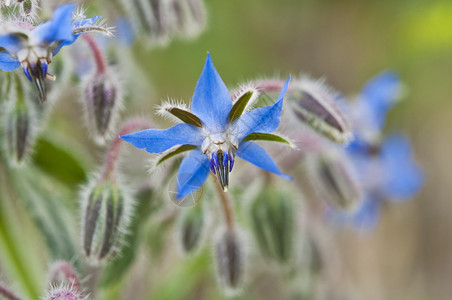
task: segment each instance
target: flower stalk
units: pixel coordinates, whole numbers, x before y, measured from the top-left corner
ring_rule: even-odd
[[[232,207],[231,201],[227,193],[225,192],[221,186],[219,181],[217,181],[216,188],[220,199],[221,207],[223,211],[226,225],[229,232],[234,232],[234,215]]]
[[[103,74],[106,72],[107,68],[107,64],[102,52],[93,37],[88,34],[84,34],[83,37],[87,43],[87,44],[92,52],[96,65],[96,74],[98,75]]]
[[[5,297],[3,298],[10,300],[21,300],[21,298],[20,298],[16,295],[10,290],[1,284],[0,285],[0,296],[2,296],[1,298]]]
[[[123,141],[120,136],[127,134],[136,130],[152,127],[152,124],[148,120],[141,118],[134,118],[125,122],[120,129],[118,134],[113,141],[108,151],[104,165],[104,168],[101,179],[103,181],[109,180],[113,182],[115,181],[115,172],[117,165],[118,158],[121,147]]]

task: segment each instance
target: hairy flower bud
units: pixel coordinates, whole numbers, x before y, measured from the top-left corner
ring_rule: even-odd
[[[310,182],[320,198],[335,208],[340,209],[355,210],[362,198],[362,192],[361,187],[355,174],[355,170],[343,152],[333,150],[322,153],[310,155],[307,159],[307,169]]]
[[[309,79],[304,78],[292,84],[293,89],[288,94],[289,101],[292,105],[292,110],[298,120],[314,129],[314,130],[332,141],[339,143],[347,143],[352,139],[352,134],[349,123],[347,119],[336,103],[334,95],[320,82],[313,81]]]
[[[85,298],[81,296],[78,292],[68,285],[64,285],[55,288],[51,288],[51,289],[46,296],[41,299],[48,300],[78,300],[85,299]]]
[[[182,249],[184,253],[188,253],[192,252],[198,248],[201,242],[204,233],[205,221],[202,207],[201,203],[189,209],[185,209],[182,214],[181,219],[179,223],[179,237],[181,243]]]
[[[94,265],[110,260],[117,254],[124,235],[129,223],[129,219],[130,201],[126,192],[117,184],[107,181],[102,181],[87,189],[82,200],[82,247],[84,254],[89,262]]]
[[[83,81],[84,103],[89,126],[91,131],[98,142],[103,143],[114,128],[114,124],[118,114],[119,109],[121,105],[121,98],[119,88],[119,84],[112,74],[107,72],[101,74],[95,73]]]
[[[29,101],[28,96],[28,89],[22,85],[21,79],[16,77],[8,84],[12,85],[8,89],[8,97],[5,98],[10,100],[3,103],[3,123],[4,137],[7,141],[4,141],[5,149],[10,165],[15,167],[23,164],[29,156],[35,141],[36,131],[36,122],[37,124],[35,108]]]
[[[236,232],[229,230],[225,230],[220,234],[215,246],[215,261],[218,281],[226,294],[234,294],[238,292],[244,280],[245,267],[245,258],[244,247]]]
[[[73,267],[69,262],[63,261],[60,261],[53,263],[50,269],[49,276],[49,282],[50,286],[71,286],[73,291],[81,292],[81,284],[77,274]]]
[[[136,32],[143,33],[146,38],[148,38],[151,45],[164,46],[175,36],[186,38],[197,36],[205,26],[205,9],[202,0],[141,0],[131,1],[123,0],[122,2],[129,16],[133,27]]]
[[[295,211],[295,206],[291,195],[279,189],[275,190],[270,188],[266,188],[256,197],[251,206],[251,212],[252,228],[260,251],[266,256],[277,260],[282,263],[287,263],[290,259],[293,253],[294,239]]]
[[[202,31],[205,26],[206,21],[206,17],[205,8],[202,0],[171,0],[171,6],[172,12],[171,17],[173,18],[172,22],[176,33],[185,38],[190,37],[195,37]]]

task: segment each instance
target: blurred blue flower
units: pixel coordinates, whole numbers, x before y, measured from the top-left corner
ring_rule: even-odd
[[[111,36],[110,31],[97,22],[100,16],[89,18],[85,18],[82,12],[75,13],[75,4],[67,4],[58,7],[55,11],[51,20],[38,25],[36,27],[26,21],[20,20],[7,20],[2,22],[0,30],[0,69],[6,71],[12,71],[18,68],[22,65],[24,72],[28,79],[36,84],[42,101],[45,101],[46,97],[45,78],[54,79],[53,75],[48,74],[47,69],[49,64],[62,47],[74,43],[79,35],[86,32],[99,31]]]
[[[358,147],[363,143],[373,142],[379,138],[385,123],[387,113],[397,102],[401,93],[402,87],[401,83],[397,75],[390,71],[385,71],[368,81],[364,86],[356,102],[352,104],[349,108],[354,129],[355,140],[351,143],[349,147]]]
[[[182,161],[177,174],[177,198],[182,199],[200,188],[208,177],[209,169],[217,176],[222,187],[226,192],[228,185],[228,176],[234,165],[235,155],[265,170],[289,179],[290,177],[282,173],[268,153],[259,145],[246,139],[250,134],[258,132],[266,134],[275,131],[279,125],[280,121],[284,95],[287,89],[290,77],[286,82],[275,103],[265,107],[257,108],[242,114],[234,107],[228,90],[215,68],[209,53],[208,55],[203,70],[196,86],[191,104],[191,112],[185,111],[179,107],[170,108],[169,111],[177,113],[184,122],[164,130],[158,129],[149,129],[122,136],[121,138],[138,148],[143,149],[151,153],[159,153],[178,145],[192,145],[191,151]]]
[[[355,120],[354,128],[358,128],[354,133],[356,139],[347,146],[346,151],[355,168],[365,195],[361,205],[352,213],[331,212],[330,215],[333,219],[352,222],[357,228],[368,229],[373,228],[377,223],[380,210],[383,201],[401,201],[406,200],[416,195],[423,185],[423,176],[421,168],[417,165],[412,156],[410,142],[403,134],[392,134],[382,139],[381,134],[385,121],[387,112],[393,107],[400,89],[400,83],[398,78],[394,73],[384,72],[367,83],[361,93],[355,106],[350,107],[354,115],[362,113],[361,118]]]

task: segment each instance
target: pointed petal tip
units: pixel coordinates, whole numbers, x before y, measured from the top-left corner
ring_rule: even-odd
[[[278,175],[282,176],[281,177],[287,180],[293,181],[294,179],[294,178],[286,174],[282,173]]]

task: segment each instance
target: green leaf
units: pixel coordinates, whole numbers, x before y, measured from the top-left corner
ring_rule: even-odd
[[[244,140],[249,141],[261,140],[262,141],[270,141],[282,143],[292,146],[292,143],[280,136],[272,134],[266,133],[251,133],[251,134],[244,138]]]
[[[72,187],[75,187],[86,181],[86,172],[77,156],[61,145],[64,145],[63,141],[55,141],[45,138],[40,138],[37,142],[35,148],[34,163],[41,169],[53,177]]]
[[[165,108],[166,112],[167,111],[184,122],[187,123],[191,124],[198,127],[202,127],[202,124],[200,119],[195,115],[190,112],[187,111],[176,107],[172,107],[170,108]]]
[[[156,165],[157,166],[161,164],[163,162],[177,155],[187,151],[193,150],[197,147],[196,146],[190,145],[182,145],[175,150],[165,155],[161,158],[159,160]]]
[[[77,228],[75,220],[72,212],[76,211],[75,207],[70,208],[68,198],[73,196],[67,192],[65,196],[63,185],[59,185],[37,169],[28,168],[11,173],[13,185],[18,195],[25,205],[35,225],[41,232],[44,237],[53,259],[60,259],[69,260],[73,259],[76,255],[75,229]],[[35,180],[39,177],[39,181]]]
[[[234,104],[230,112],[229,118],[231,123],[232,122],[242,115],[253,94],[253,91],[248,91],[242,95]]]
[[[42,254],[39,250],[42,246],[39,233],[30,220],[25,210],[11,188],[12,184],[9,175],[0,170],[0,261],[5,274],[18,288],[21,294],[27,299],[38,299],[42,294],[45,282],[45,263],[42,263],[44,258]]]

